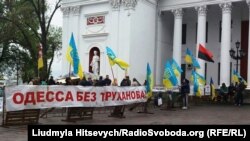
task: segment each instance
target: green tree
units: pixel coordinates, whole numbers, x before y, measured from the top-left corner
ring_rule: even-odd
[[[60,8],[60,4],[61,0],[57,1],[54,8],[52,9],[52,13],[48,14],[48,6],[46,0],[0,0],[0,43],[4,45],[3,51],[3,55],[0,59],[0,63],[7,64],[7,68],[14,68],[19,69],[17,63],[21,63],[19,65],[22,71],[22,76],[26,81],[32,77],[39,75],[44,78],[47,79],[50,73],[52,63],[54,59],[54,55],[61,47],[61,36],[62,32],[60,28],[51,27],[51,21],[56,11]],[[43,47],[43,55],[44,67],[40,70],[40,74],[38,74],[37,64],[38,56],[38,46],[40,42]],[[8,65],[8,61],[12,62],[12,65]],[[1,68],[4,68],[4,65],[0,65]],[[16,47],[14,50],[11,48]],[[17,62],[18,59],[21,62]]]

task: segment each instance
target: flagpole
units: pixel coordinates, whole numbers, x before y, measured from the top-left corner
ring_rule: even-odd
[[[125,78],[127,75],[127,69],[125,69]]]
[[[69,63],[69,79],[70,77],[71,67],[71,63]]]
[[[112,66],[110,65],[111,70],[113,78],[114,81],[114,75]]]

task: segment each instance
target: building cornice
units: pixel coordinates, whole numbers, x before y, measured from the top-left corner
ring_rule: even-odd
[[[198,13],[198,15],[202,16],[206,16],[207,12],[207,6],[205,5],[197,7],[195,7],[195,8]]]
[[[110,4],[113,9],[115,10],[119,10],[121,5],[121,0],[110,0]]]
[[[183,17],[183,10],[181,9],[175,9],[171,11],[173,12],[171,13],[173,13],[175,18],[180,19]]]
[[[232,3],[223,3],[221,4],[218,5],[221,7],[223,13],[231,13],[232,9]]]
[[[110,1],[108,0],[83,0],[85,1],[81,0],[66,0],[62,2],[63,7],[68,7],[79,6],[90,5],[103,3],[107,3]]]
[[[159,4],[159,10],[162,11],[170,11],[176,9],[183,8],[198,7],[206,5],[222,4],[226,2],[240,2],[244,0],[199,0],[201,1],[196,1],[183,3],[179,3],[173,4],[163,5]]]
[[[144,0],[151,4],[156,5],[157,5],[157,1],[159,0]]]
[[[79,15],[80,13],[80,6],[72,6],[74,7],[70,7],[70,9],[74,16],[75,15]]]
[[[63,14],[63,16],[68,16],[70,13],[70,7],[61,7],[61,10]]]
[[[81,36],[84,38],[97,37],[109,36],[108,35],[110,34],[108,33],[97,33],[95,34],[85,34]]]

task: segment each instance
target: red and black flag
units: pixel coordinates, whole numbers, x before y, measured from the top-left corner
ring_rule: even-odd
[[[203,46],[200,44],[199,43],[199,47],[198,58],[205,60],[205,61],[214,62],[213,57],[213,56],[212,52],[211,52]]]

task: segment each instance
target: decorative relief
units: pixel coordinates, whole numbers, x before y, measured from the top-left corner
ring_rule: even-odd
[[[207,10],[207,6],[205,4],[204,6],[200,6],[195,8],[198,13],[198,15],[202,16],[206,16]]]
[[[87,20],[87,25],[91,25],[104,24],[105,22],[105,16],[90,16],[92,17],[88,17]]]
[[[68,16],[70,12],[70,7],[61,7],[61,11],[62,11],[64,16]]]
[[[224,3],[219,5],[221,8],[223,13],[231,13],[232,7],[232,3]]]
[[[79,15],[80,13],[80,6],[75,6],[70,8],[71,12],[75,15]]]
[[[110,0],[110,3],[113,9],[118,9],[122,6],[126,7],[124,8],[127,9],[134,9],[136,7],[137,3],[138,0]]]
[[[173,15],[174,13],[175,18],[182,18],[183,14],[183,10],[181,9],[175,9],[173,10],[172,11]]]
[[[122,4],[125,8],[130,9],[134,9],[137,4],[137,1],[139,0],[122,0]]]
[[[71,12],[73,15],[79,15],[80,13],[80,6],[75,6],[73,7],[62,7],[61,10],[62,11],[64,16],[68,16]]]
[[[113,9],[119,9],[121,4],[121,0],[110,0],[110,3]]]
[[[92,37],[97,36],[101,35],[100,36],[105,34],[105,35],[107,34],[106,31],[105,19],[105,15],[97,14],[96,12],[96,15],[91,14],[93,15],[86,16],[86,22],[85,29],[86,29],[84,34],[84,38],[85,36]]]

